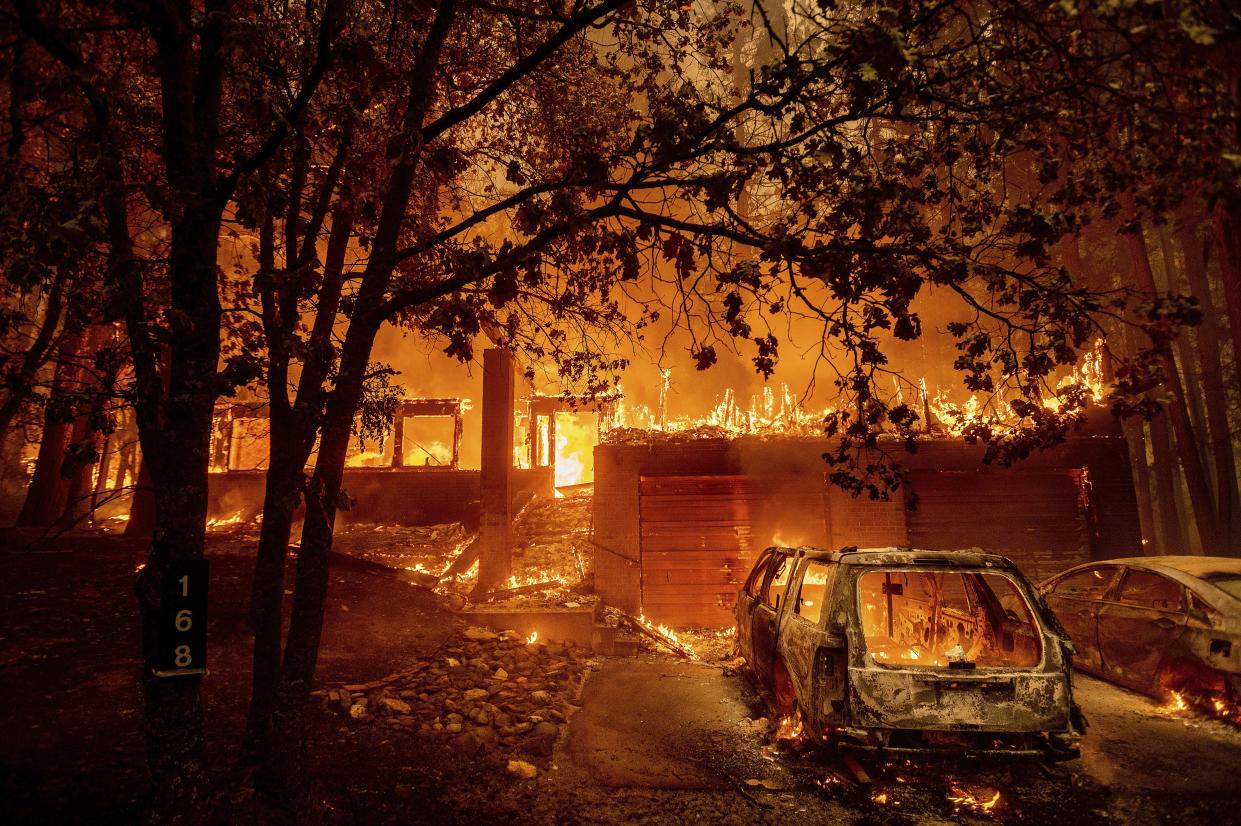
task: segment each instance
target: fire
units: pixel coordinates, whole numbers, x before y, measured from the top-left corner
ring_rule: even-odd
[[[556,422],[555,447],[555,486],[560,487],[589,483],[593,477],[593,449],[598,440],[598,429],[592,424],[587,424],[574,415],[559,415]]]
[[[655,624],[645,618],[644,613],[639,612],[637,620],[643,627],[668,640],[693,655],[696,660],[697,656],[689,643],[681,639],[673,630],[662,624]]]
[[[971,424],[986,421],[996,424],[1014,423],[1017,417],[1008,403],[1002,399],[996,398],[985,401],[973,394],[962,404],[958,405],[949,401],[946,393],[939,389],[932,395],[928,394],[924,379],[920,384],[924,405],[938,425],[954,436],[960,436]],[[1058,380],[1054,393],[1045,394],[1041,399],[1043,407],[1057,413],[1063,405],[1063,394],[1082,389],[1090,402],[1100,402],[1109,393],[1103,381],[1103,342],[1099,338],[1078,365]]]
[[[990,813],[994,811],[1001,801],[1001,792],[997,790],[980,788],[972,791],[950,780],[947,800],[958,808],[963,808],[983,813]]]
[[[554,583],[560,585],[567,584],[567,579],[551,570],[543,569],[537,569],[532,572],[521,576],[511,575],[507,582],[507,589],[514,589],[534,585],[539,585],[547,583]]]
[[[537,630],[531,632],[526,638],[526,644],[531,645],[537,642],[538,636]]]
[[[348,457],[346,461],[346,466],[351,467],[388,467],[391,463],[391,459],[384,456],[383,451],[364,451]]]
[[[242,512],[239,510],[227,517],[208,519],[205,527],[209,530],[230,527],[242,523]]]
[[[643,405],[626,403],[623,398],[617,403],[615,414],[607,428],[648,430],[672,433],[688,433],[703,429],[729,436],[767,434],[820,435],[824,416],[830,412],[830,408],[812,412],[804,410],[799,396],[786,385],[782,385],[778,392],[769,386],[745,400],[740,399],[732,388],[726,388],[707,415],[697,418],[685,415],[669,416],[666,408],[668,395],[667,386],[671,381],[670,370],[664,375],[665,383],[661,391],[661,410],[654,411]]]
[[[1186,701],[1182,693],[1175,691],[1171,691],[1168,700],[1158,710],[1163,713],[1172,714],[1184,712],[1189,710],[1189,705]]]
[[[804,725],[800,710],[796,710],[793,715],[783,717],[778,723],[773,739],[777,741],[791,741],[794,745],[803,739],[805,732]]]

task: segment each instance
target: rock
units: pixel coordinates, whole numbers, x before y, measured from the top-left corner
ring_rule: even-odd
[[[450,733],[456,734],[461,732],[463,728],[462,723],[449,723],[444,726],[444,730]]]
[[[524,721],[516,724],[512,727],[514,732],[519,734],[523,734],[532,730],[534,723]]]
[[[510,760],[506,768],[508,773],[520,779],[533,779],[537,777],[538,773],[537,767],[530,763],[519,760]]]
[[[488,689],[480,688],[467,689],[463,694],[463,698],[467,701],[473,701],[485,698],[489,695]]]
[[[512,716],[503,712],[499,712],[494,715],[493,723],[500,728],[507,728],[513,725]]]
[[[382,709],[393,714],[404,715],[408,715],[412,710],[410,705],[406,702],[396,697],[384,696],[379,699],[378,706]]]
[[[770,726],[769,720],[765,716],[751,721],[750,728],[756,733],[761,734],[766,733]]]
[[[508,672],[501,668],[499,668],[494,672],[493,677],[498,680],[501,681],[507,680],[508,676]]]
[[[450,713],[445,716],[444,721],[447,724],[461,724],[464,719],[462,715],[458,713]]]
[[[470,626],[462,634],[467,640],[476,641],[494,641],[500,638],[498,634],[487,629],[475,626]]]
[[[455,668],[460,667],[461,664],[459,660],[451,657],[446,658],[446,663],[449,668]]]
[[[350,717],[356,720],[361,720],[369,717],[369,712],[365,703],[354,703],[349,710]]]
[[[482,739],[478,737],[476,731],[467,731],[460,734],[452,740],[452,746],[462,757],[475,757],[487,749]]]
[[[546,705],[550,703],[552,699],[550,693],[544,690],[538,690],[531,693],[530,697],[533,702],[540,705]]]
[[[553,723],[545,721],[536,724],[528,738],[529,749],[534,754],[542,756],[550,756],[554,750],[555,743],[559,735],[559,727]]]
[[[483,745],[484,749],[489,752],[498,747],[499,743],[499,736],[495,730],[488,727],[475,729],[473,734]]]

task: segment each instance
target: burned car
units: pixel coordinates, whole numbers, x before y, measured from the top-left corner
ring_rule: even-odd
[[[832,551],[772,547],[762,553],[743,585],[734,609],[740,650],[761,686],[769,690],[782,714],[798,713],[813,738],[839,747],[875,750],[1074,757],[1084,722],[1073,700],[1070,666],[1072,646],[1032,586],[1007,558],[983,553],[890,549]]]
[[[1070,635],[1077,650],[1076,666],[1104,679],[1150,695],[1164,697],[1173,692],[1222,716],[1241,716],[1241,560],[1223,557],[1179,556],[1151,556],[1100,561],[1074,567],[1046,581],[1039,589]]]

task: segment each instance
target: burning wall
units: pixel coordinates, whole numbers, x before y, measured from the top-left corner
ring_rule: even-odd
[[[730,621],[728,609],[757,552],[769,544],[866,547],[910,545],[933,548],[981,547],[1010,556],[1035,580],[1082,561],[1131,553],[1141,545],[1124,439],[1113,437],[1078,438],[1006,470],[980,468],[981,450],[956,439],[933,439],[905,459],[923,503],[911,513],[899,494],[892,502],[857,499],[824,483],[823,440],[798,438],[678,439],[652,433],[646,441],[596,447],[593,550],[597,589],[607,602],[673,625],[714,617],[716,625]]]

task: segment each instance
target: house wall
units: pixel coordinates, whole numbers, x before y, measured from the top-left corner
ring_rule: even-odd
[[[479,470],[428,469],[417,467],[395,468],[345,468],[343,489],[356,502],[349,510],[340,512],[338,519],[347,522],[379,522],[409,525],[426,525],[460,521],[478,525],[481,490]],[[244,519],[249,520],[262,511],[265,470],[214,472],[209,477],[209,518],[222,519],[240,511]],[[550,468],[512,470],[512,495],[515,502],[532,494],[549,495],[553,492]]]
[[[756,544],[808,544],[831,547],[900,546],[908,543],[911,516],[902,491],[886,502],[854,497],[825,483],[826,465],[821,457],[830,445],[823,440],[742,438],[734,440],[657,440],[644,444],[606,444],[595,447],[593,543],[595,588],[606,602],[633,613],[641,609],[642,581],[639,480],[641,476],[746,475],[768,493],[766,507],[760,509],[752,535]],[[1141,540],[1125,442],[1120,437],[1100,436],[1074,439],[1058,447],[1035,454],[1009,470],[987,471],[994,484],[1020,484],[1023,469],[1084,469],[1085,547],[1075,552],[1085,558],[1105,558],[1141,552]],[[897,457],[910,470],[978,470],[984,449],[951,438],[921,443],[917,453]],[[962,501],[963,518],[987,519],[997,515],[971,512],[971,502]]]

